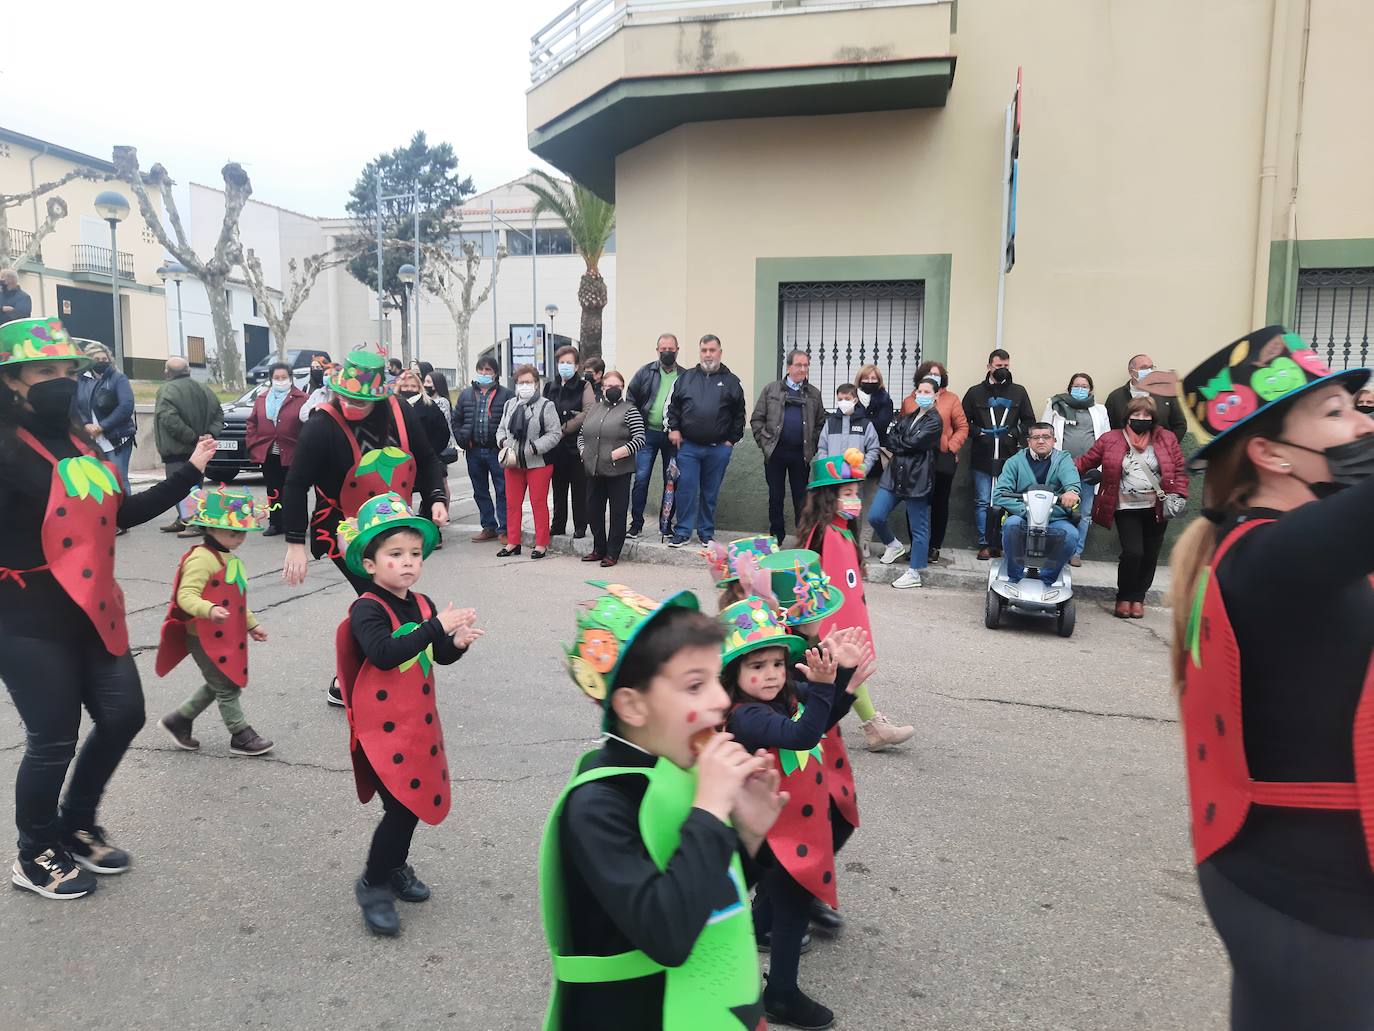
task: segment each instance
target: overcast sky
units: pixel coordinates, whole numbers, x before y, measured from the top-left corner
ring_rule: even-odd
[[[314,215],[342,215],[348,191],[369,158],[407,142],[416,129],[453,144],[463,171],[480,191],[519,176],[537,161],[527,149],[524,93],[529,84],[529,38],[571,0],[482,0],[309,4],[288,0],[240,0],[234,4],[198,5],[113,5],[95,0],[62,0],[60,21],[39,51],[9,44],[0,53],[0,126],[107,159],[114,144],[135,145],[144,169],[160,160],[179,183],[221,184],[219,170],[227,159],[238,160],[252,177],[255,199]],[[94,22],[106,27],[99,33],[82,28]]]

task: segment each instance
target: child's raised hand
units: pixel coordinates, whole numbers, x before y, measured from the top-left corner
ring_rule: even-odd
[[[723,822],[729,818],[745,780],[761,769],[766,761],[750,754],[728,733],[718,733],[711,736],[701,748],[697,758],[698,779],[694,807],[710,812]]]
[[[466,649],[479,638],[484,636],[485,631],[479,628],[469,626],[469,627],[460,628],[452,637],[455,646],[460,649]]]
[[[248,630],[249,635],[254,641],[261,642],[265,642],[268,638],[268,634],[266,630],[259,625]]]
[[[876,657],[870,646],[858,666],[850,681],[847,691],[851,695],[855,693],[859,687],[866,683],[875,675],[877,667]]]
[[[228,609],[222,606],[213,606],[208,617],[213,622],[219,624],[226,622],[229,618],[230,614]]]
[[[838,669],[838,663],[826,643],[822,642],[819,646],[808,649],[805,655],[806,663],[795,663],[795,668],[813,684],[834,684]]]
[[[834,631],[822,642],[829,646],[836,659],[838,666],[845,668],[854,668],[858,666],[868,645],[868,634],[860,627],[850,627]]]
[[[452,636],[458,631],[464,628],[469,627],[475,622],[475,610],[470,608],[460,610],[450,603],[437,616],[442,627],[447,635]]]

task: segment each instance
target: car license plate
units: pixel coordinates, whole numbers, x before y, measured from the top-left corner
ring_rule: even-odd
[[[234,440],[220,440],[216,442],[216,451],[238,451],[238,442]]]

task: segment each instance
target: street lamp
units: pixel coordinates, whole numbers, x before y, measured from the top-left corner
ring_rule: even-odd
[[[176,284],[178,316],[179,353],[181,357],[186,358],[186,344],[184,332],[181,290],[181,284],[188,274],[188,270],[180,262],[171,262],[162,266],[157,270],[157,274],[164,284],[170,279]]]
[[[94,207],[98,216],[110,225],[111,275],[112,299],[114,326],[113,355],[115,368],[123,371],[122,326],[118,279],[117,224],[129,215],[130,207],[126,198],[117,191],[103,191],[95,198]]]
[[[415,316],[418,316],[418,295],[415,290],[418,273],[415,264],[405,263],[398,268],[397,276],[405,291],[408,306],[413,296],[415,301]],[[418,318],[412,317],[411,321],[412,335],[412,342],[417,343],[414,339],[413,332]],[[412,358],[419,360],[418,346],[413,349]]]
[[[550,337],[554,338],[554,322],[559,311],[558,305],[550,303],[545,306],[545,313],[548,315],[550,323]]]

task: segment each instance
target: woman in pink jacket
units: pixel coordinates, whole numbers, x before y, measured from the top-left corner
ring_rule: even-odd
[[[306,400],[306,394],[293,384],[291,368],[282,362],[270,367],[268,389],[257,396],[246,424],[246,444],[251,461],[261,466],[270,502],[278,502],[302,426],[300,411]],[[283,534],[281,507],[272,507],[266,537]]]

